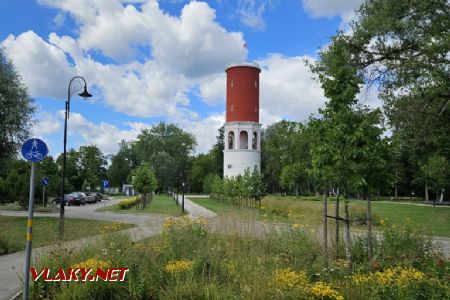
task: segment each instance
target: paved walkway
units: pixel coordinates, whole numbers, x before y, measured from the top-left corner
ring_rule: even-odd
[[[437,201],[435,206],[434,207],[432,201],[427,202],[429,203],[418,203],[408,202],[382,201],[375,201],[378,202],[394,204],[407,205],[422,206],[440,208],[450,208],[450,207],[447,203],[447,202],[443,205],[438,202]]]
[[[217,216],[217,214],[209,210],[204,207],[197,204],[189,200],[189,197],[195,197],[206,198],[209,196],[199,195],[200,196],[194,195],[188,195],[190,196],[185,195],[184,200],[184,205],[185,209],[189,214],[190,216],[195,217],[203,217],[207,219],[209,219],[213,218]],[[178,196],[178,202],[181,206],[182,202],[182,196],[180,193]]]

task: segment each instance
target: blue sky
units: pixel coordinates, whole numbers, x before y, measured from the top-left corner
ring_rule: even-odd
[[[304,63],[305,59],[314,60],[320,48],[326,46],[330,36],[340,29],[347,30],[346,23],[354,17],[353,11],[360,5],[361,0],[236,0],[189,1],[175,0],[148,1],[112,0],[4,0],[0,12],[0,42],[27,86],[37,105],[36,122],[32,134],[47,142],[52,156],[62,152],[63,112],[69,80],[77,74],[86,78],[89,91],[95,96],[86,102],[75,95],[80,84],[73,85],[68,146],[76,148],[81,145],[96,144],[107,154],[115,153],[120,139],[133,140],[143,128],[148,128],[160,121],[173,122],[195,135],[198,143],[197,153],[206,152],[214,142],[217,131],[224,121],[225,93],[225,67],[232,62],[257,61],[262,66],[260,94],[260,122],[266,126],[283,118],[304,121],[324,103],[323,93]]]

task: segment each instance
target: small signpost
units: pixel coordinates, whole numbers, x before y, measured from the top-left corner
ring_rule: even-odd
[[[41,181],[43,188],[43,195],[42,200],[42,204],[45,208],[45,191],[46,187],[49,183],[49,181],[48,177],[44,177]]]
[[[35,183],[34,185],[35,177],[35,167],[34,163],[41,162],[48,153],[48,149],[46,144],[41,140],[37,138],[31,138],[25,142],[22,146],[21,151],[23,156],[26,160],[31,161],[30,189],[29,194],[28,220],[27,221],[26,249],[26,256],[25,277],[23,299],[28,299],[29,292],[30,266],[32,243],[32,230],[33,208],[34,197]]]
[[[109,180],[103,180],[102,183],[103,188],[108,188],[110,185]]]
[[[105,189],[110,187],[110,183],[109,180],[102,180],[102,184],[103,190],[105,193]]]

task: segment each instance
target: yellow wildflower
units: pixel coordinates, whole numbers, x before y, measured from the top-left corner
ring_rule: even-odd
[[[344,300],[344,297],[341,295],[330,286],[323,282],[315,282],[308,290],[308,292],[316,299],[329,299],[340,300]]]
[[[301,286],[305,286],[308,284],[308,280],[305,272],[304,271],[298,272],[294,271],[289,268],[284,268],[286,269],[277,269],[274,275],[274,282],[275,286],[282,288],[288,289],[292,289],[292,288]]]
[[[178,273],[190,270],[191,268],[192,270],[193,262],[190,260],[179,260],[177,261],[169,261],[166,266],[166,271],[169,273]]]
[[[91,258],[83,262],[77,263],[73,265],[72,264],[72,268],[89,268],[96,269],[98,268],[103,269],[108,268],[111,264],[111,262],[97,259],[98,258]]]

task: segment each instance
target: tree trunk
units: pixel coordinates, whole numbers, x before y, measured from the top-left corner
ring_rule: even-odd
[[[444,189],[441,189],[440,197],[439,202],[441,205],[443,203],[444,193]]]
[[[398,182],[397,184],[398,172],[397,168],[396,166],[395,173],[396,179],[395,186],[394,195],[394,199],[397,200],[398,198]]]
[[[425,201],[428,202],[429,202],[429,198],[428,187],[428,182],[426,179],[425,184]]]
[[[339,257],[339,215],[339,189],[338,187],[336,195],[335,210],[335,218],[336,216],[335,223],[335,258],[338,259]]]
[[[373,248],[372,243],[372,226],[371,207],[371,197],[369,196],[367,200],[367,226],[368,234],[367,238],[368,244],[368,256],[369,264],[372,260],[372,252]]]
[[[345,220],[345,250],[348,263],[348,275],[350,276],[352,273],[352,258],[350,249],[351,245],[350,234],[350,223],[348,207],[348,202],[349,202],[345,196],[344,195],[345,211]]]
[[[324,246],[323,250],[324,256],[324,268],[327,269],[328,269],[328,240],[327,235],[328,231],[327,224],[327,195],[326,190],[323,195],[323,223],[324,221],[323,234]]]
[[[308,177],[306,178],[307,182],[307,188],[308,196],[311,195],[311,192],[309,178]]]

